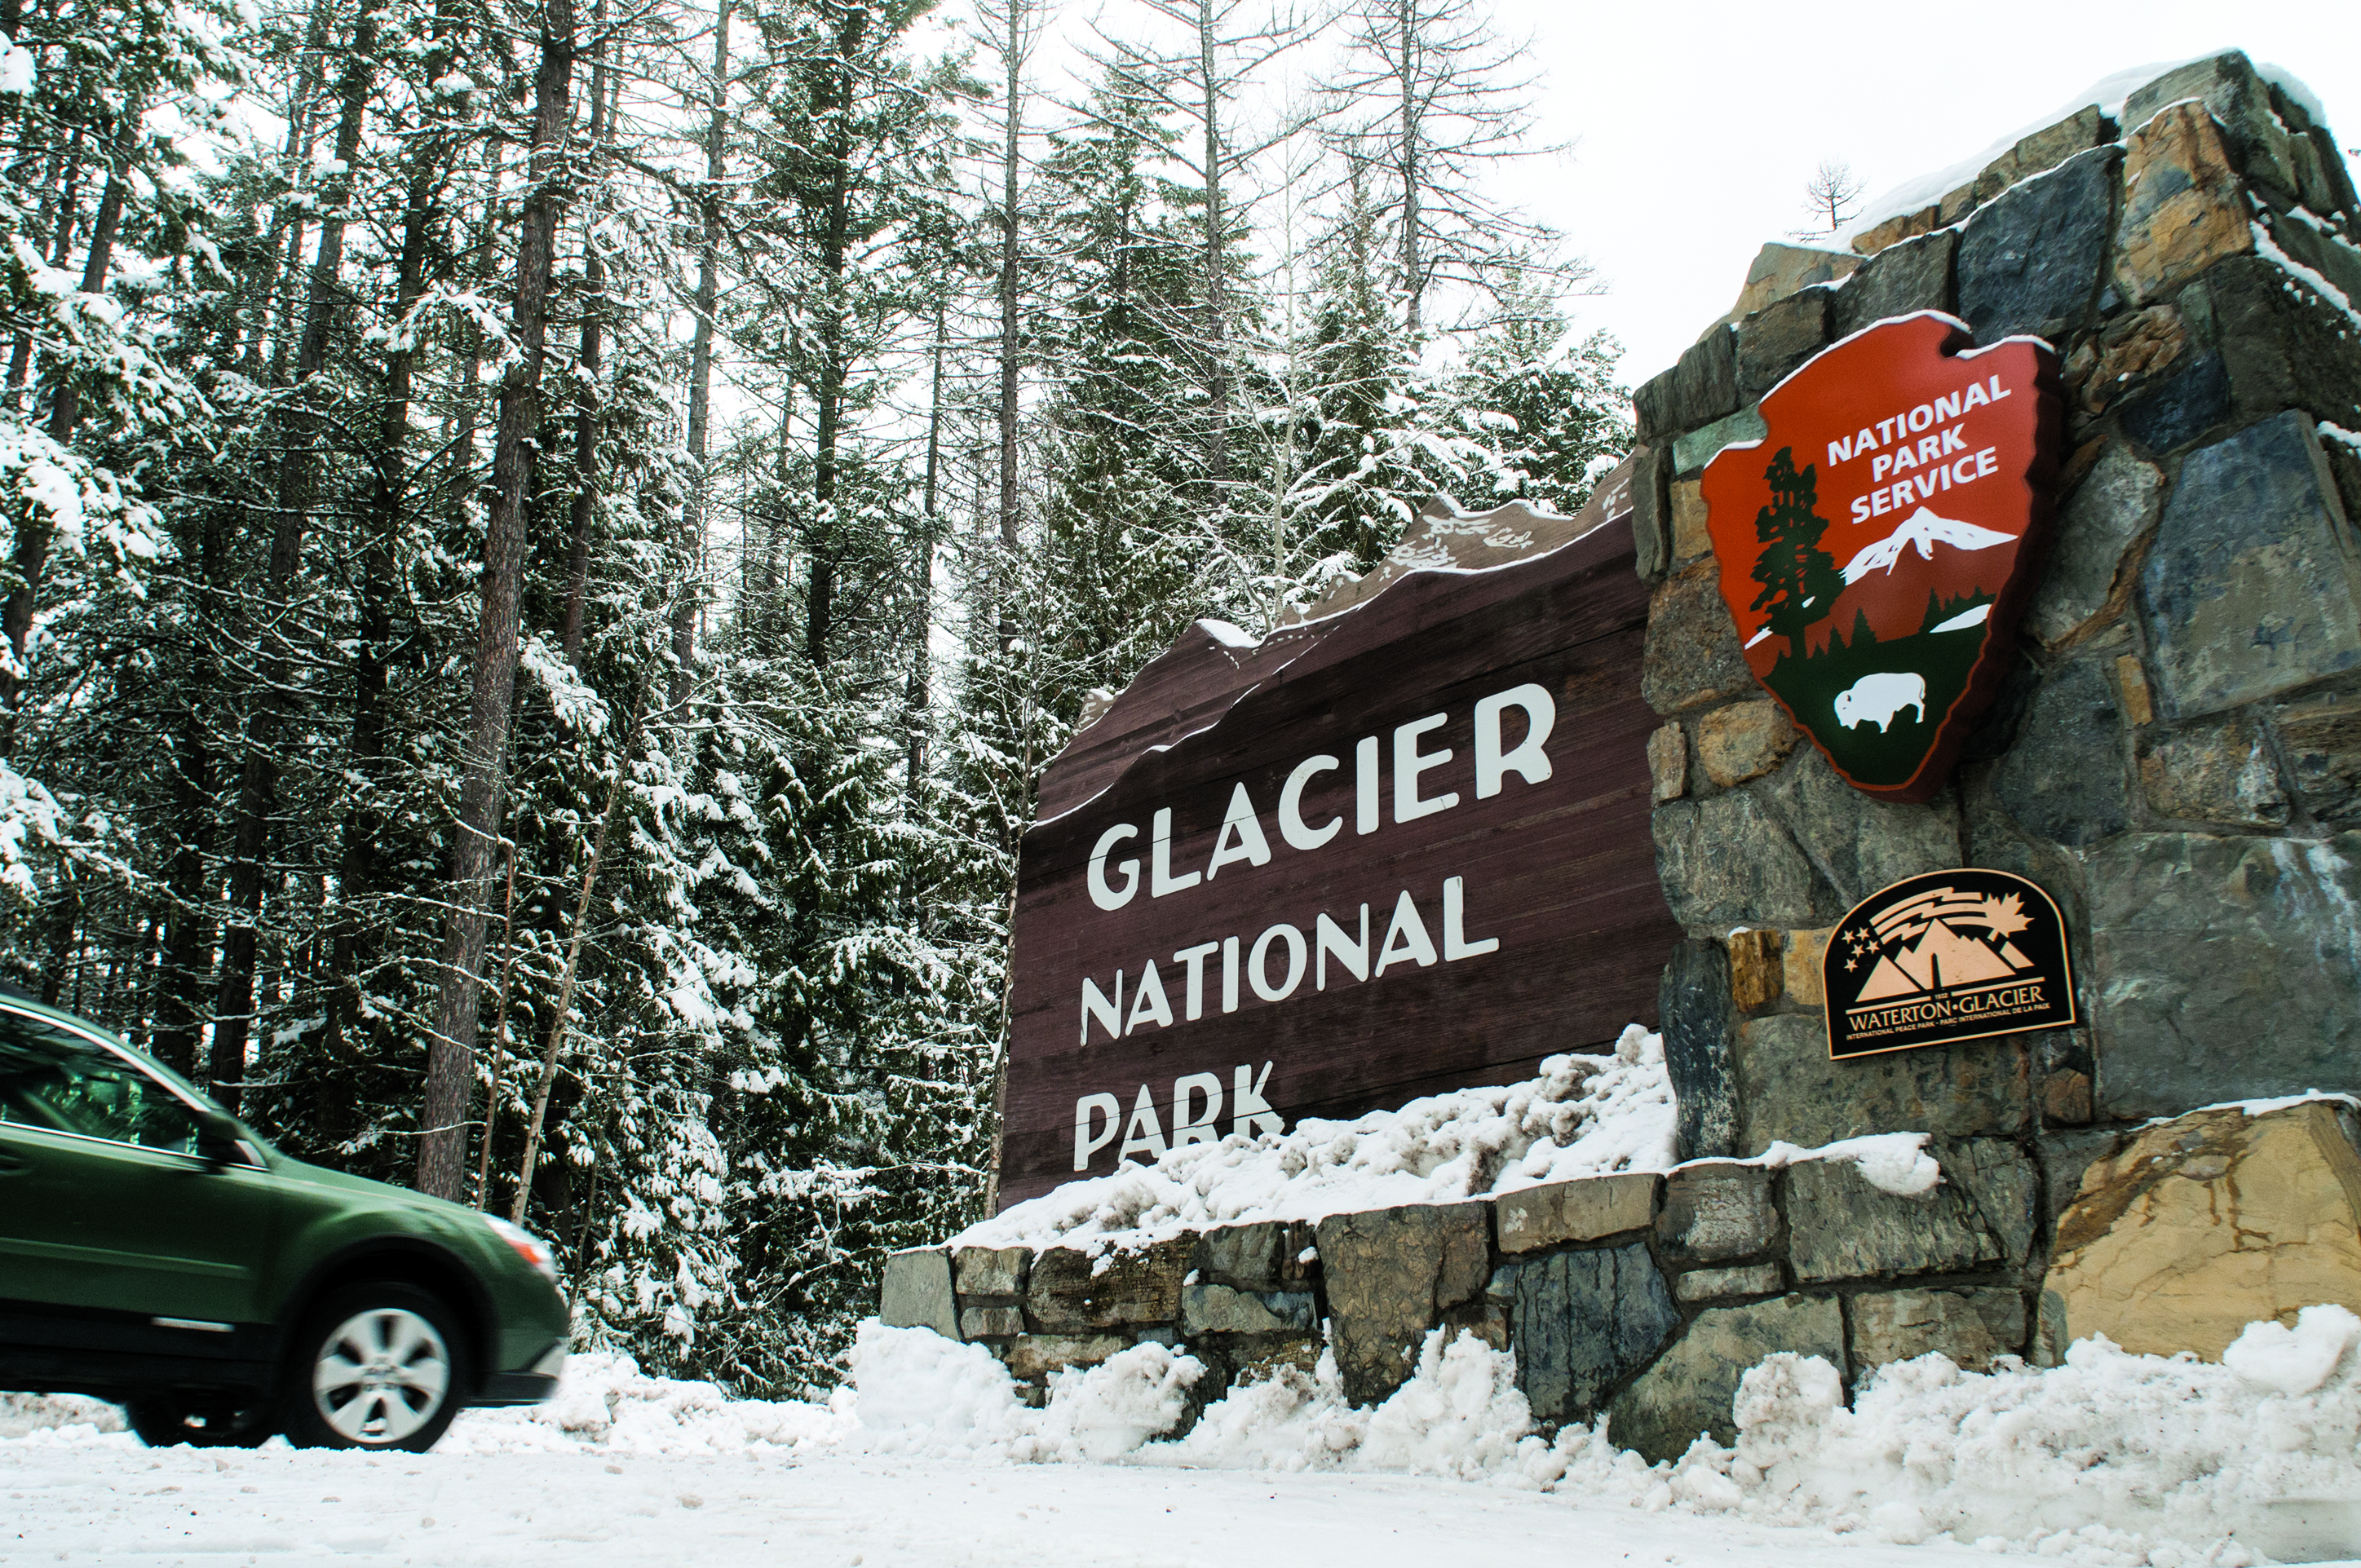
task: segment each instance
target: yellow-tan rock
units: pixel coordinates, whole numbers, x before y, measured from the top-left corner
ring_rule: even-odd
[[[1781,707],[1768,698],[1733,704],[1705,715],[1697,723],[1697,753],[1708,777],[1719,787],[1729,788],[1763,774],[1778,765],[1798,744],[1800,734]]]
[[[2135,1353],[2166,1354],[2186,1350],[2215,1361],[2249,1321],[2292,1321],[2302,1306],[2334,1302],[2361,1310],[2361,1163],[2329,1102],[2309,1102],[2252,1116],[2235,1107],[2194,1113],[2142,1131],[2116,1154],[2090,1166],[2073,1202],[2061,1217],[2046,1285],[2072,1340],[2101,1334]]]
[[[2211,115],[2201,103],[2176,104],[2157,115],[2130,137],[2125,162],[2125,196],[2118,244],[2117,278],[2126,295],[2144,303],[2199,275],[2217,260],[2253,250],[2252,226],[2236,167]]]

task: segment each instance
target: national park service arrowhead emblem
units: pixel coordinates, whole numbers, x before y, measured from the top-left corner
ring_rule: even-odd
[[[1840,1058],[2072,1025],[2078,1017],[2062,916],[2040,886],[2015,873],[1980,868],[1960,868],[1916,876],[1890,885],[1853,907],[1831,934],[1822,962],[1830,1057]]]
[[[1938,313],[1883,320],[1822,351],[1763,398],[1763,439],[1723,449],[1706,467],[1701,484],[1720,585],[1751,670],[1850,784],[1881,799],[1920,802],[1936,792],[2007,669],[2015,621],[2042,558],[2063,422],[2056,356],[2039,339],[2014,337],[1979,350],[1964,323]]]

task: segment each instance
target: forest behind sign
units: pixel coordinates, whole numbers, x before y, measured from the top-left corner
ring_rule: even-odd
[[[1722,450],[1705,469],[1703,491],[1721,587],[1751,670],[1852,785],[1874,795],[1907,803],[1933,795],[2005,673],[2015,617],[2041,564],[2062,414],[2055,356],[2037,339],[2014,338],[1977,350],[1963,323],[1925,313],[1882,322],[1824,351],[1763,397],[1764,439]]]
[[[1000,1191],[1004,1204],[1190,1143],[1280,1130],[1303,1115],[1351,1116],[1436,1091],[1515,1080],[1554,1052],[1606,1047],[1630,1022],[1653,1023],[1659,970],[1678,937],[1656,882],[1644,741],[1658,721],[1639,693],[1648,592],[1634,574],[1631,530],[1609,524],[1548,554],[1484,571],[1412,571],[1356,608],[1255,640],[1206,621],[1149,667],[1044,773],[1039,819],[1022,842],[1014,929],[1011,1036]]]

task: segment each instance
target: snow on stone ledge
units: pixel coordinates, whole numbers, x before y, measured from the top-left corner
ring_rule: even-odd
[[[1493,1197],[1532,1187],[1619,1172],[1664,1171],[1674,1167],[1675,1111],[1660,1036],[1632,1024],[1609,1056],[1562,1055],[1543,1059],[1539,1076],[1518,1083],[1435,1095],[1346,1122],[1308,1118],[1283,1135],[1241,1135],[1171,1150],[1152,1165],[1129,1164],[1104,1177],[1078,1180],[975,1224],[949,1242],[950,1246],[1136,1248],[1179,1234],[1266,1221],[1314,1221],[1334,1214]],[[1809,1151],[1782,1142],[1745,1163],[1777,1168],[1807,1160],[1848,1160],[1881,1190],[1909,1196],[1927,1191],[1941,1175],[1923,1133],[1902,1132],[1850,1139]]]
[[[1285,1134],[1230,1137],[1171,1150],[1152,1165],[1126,1165],[1109,1176],[1078,1180],[979,1223],[950,1241],[951,1246],[1084,1245],[1095,1251],[1116,1239],[1134,1247],[1181,1233],[1269,1220],[1301,1221],[1400,1205],[1456,1201],[1583,1176],[1665,1168],[1673,1159],[1675,1113],[1660,1038],[1636,1025],[1627,1027],[1611,1056],[1561,1055],[1543,1059],[1538,1077],[1517,1083],[1434,1095],[1346,1122],[1308,1118]]]

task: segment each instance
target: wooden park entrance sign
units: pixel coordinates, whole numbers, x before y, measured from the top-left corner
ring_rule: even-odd
[[[1187,1144],[1281,1130],[1303,1115],[1348,1116],[1436,1092],[1528,1077],[1543,1056],[1606,1045],[1633,1020],[1652,1024],[1664,958],[1680,938],[1656,883],[1644,741],[1658,721],[1639,693],[1648,594],[1634,574],[1631,530],[1609,524],[1548,553],[1488,570],[1412,570],[1355,608],[1255,639],[1205,621],[1151,665],[1044,773],[1038,821],[1022,842],[1014,927],[1011,1036],[1000,1191],[1004,1204]]]
[[[1820,353],[1763,398],[1765,438],[1722,450],[1705,469],[1703,491],[1720,583],[1751,670],[1850,783],[1872,796],[1921,802],[1937,791],[2007,669],[2015,620],[2041,564],[2063,423],[2056,356],[2037,338],[2010,338],[1979,350],[1963,323],[1932,312],[1882,321]]]

